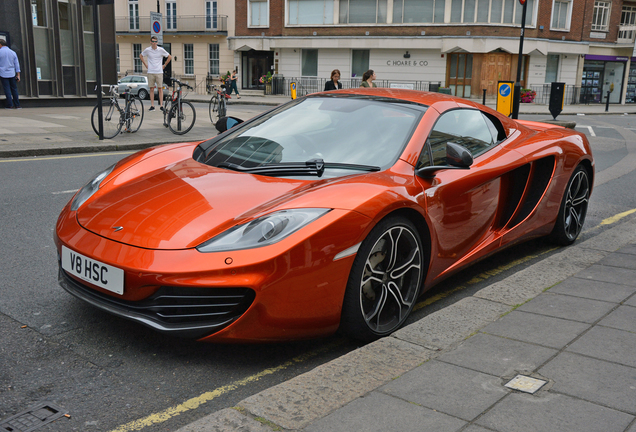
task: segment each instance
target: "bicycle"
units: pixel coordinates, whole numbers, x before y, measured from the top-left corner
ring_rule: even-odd
[[[191,90],[194,88],[173,78],[173,91],[171,97],[164,100],[164,126],[168,127],[173,134],[181,135],[187,133],[192,129],[196,119],[196,112],[193,105],[188,101],[183,100],[182,91],[182,87],[186,87]],[[175,85],[178,87],[175,89]]]
[[[209,105],[209,113],[210,119],[213,125],[217,125],[216,124],[220,118],[226,116],[227,112],[227,99],[231,99],[231,96],[226,93],[226,86],[221,84],[220,89],[215,85],[208,85],[207,88],[208,92],[213,94],[210,100]]]
[[[144,107],[142,101],[131,93],[129,89],[138,86],[133,83],[127,85],[128,90],[121,94],[125,99],[125,104],[123,109],[119,104],[118,99],[120,95],[117,92],[118,85],[102,85],[102,87],[109,87],[109,94],[107,95],[102,92],[103,96],[109,96],[102,103],[103,137],[107,139],[113,138],[119,134],[123,126],[125,126],[125,131],[132,133],[138,131],[143,121],[144,113]],[[91,116],[91,122],[94,132],[99,135],[99,105],[94,107]]]

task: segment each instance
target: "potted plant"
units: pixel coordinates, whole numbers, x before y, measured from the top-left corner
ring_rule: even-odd
[[[272,75],[270,71],[269,71],[264,75],[260,77],[259,82],[265,84],[265,94],[271,94],[272,80]]]
[[[534,99],[536,96],[536,92],[530,89],[521,89],[520,92],[521,103],[532,103]]]

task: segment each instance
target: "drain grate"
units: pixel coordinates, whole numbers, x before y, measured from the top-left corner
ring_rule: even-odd
[[[42,402],[34,406],[5,420],[0,422],[0,432],[31,432],[67,414],[63,409],[56,406],[49,402]]]

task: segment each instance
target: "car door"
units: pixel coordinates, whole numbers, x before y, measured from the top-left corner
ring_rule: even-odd
[[[508,169],[501,156],[507,153],[503,146],[498,145],[505,137],[504,129],[495,116],[489,116],[477,109],[458,108],[445,112],[439,116],[433,127],[418,161],[417,168],[428,166],[446,166],[446,143],[451,142],[462,145],[469,150],[475,159],[470,169],[439,169],[429,178],[422,177],[418,179],[424,191],[425,206],[431,227],[431,250],[433,266],[429,270],[426,280],[432,280],[493,249],[498,245],[495,221],[497,217],[501,184],[501,177]]]

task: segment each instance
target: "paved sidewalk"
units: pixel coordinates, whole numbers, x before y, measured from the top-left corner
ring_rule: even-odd
[[[395,333],[304,374],[239,402],[236,407],[222,410],[182,428],[177,432],[248,431],[296,430],[308,432],[362,431],[571,432],[636,432],[636,218],[588,240],[563,249],[555,255],[486,288]],[[515,389],[505,387],[518,374],[546,383],[534,394]]]
[[[197,118],[193,129],[185,135],[175,135],[163,126],[163,114],[158,110],[149,113],[150,101],[144,101],[145,111],[144,119],[138,133],[121,133],[114,138],[100,141],[92,128],[90,120],[93,106],[77,106],[26,108],[19,110],[8,110],[0,109],[0,158],[94,152],[143,149],[158,144],[205,140],[217,134],[216,130],[209,120],[208,107],[209,96],[190,94],[186,99],[196,103]],[[228,115],[240,113],[239,117],[245,120],[258,114],[262,109],[249,110],[250,106],[261,105],[275,106],[289,101],[289,97],[281,96],[244,96],[239,100],[233,97],[228,106]],[[566,105],[558,120],[577,121],[585,114],[605,114],[605,105]],[[535,104],[520,104],[520,118],[532,114],[544,115],[546,120],[552,119],[547,106]],[[636,105],[610,105],[608,115],[636,114]],[[495,109],[493,101],[487,101],[487,105]]]

